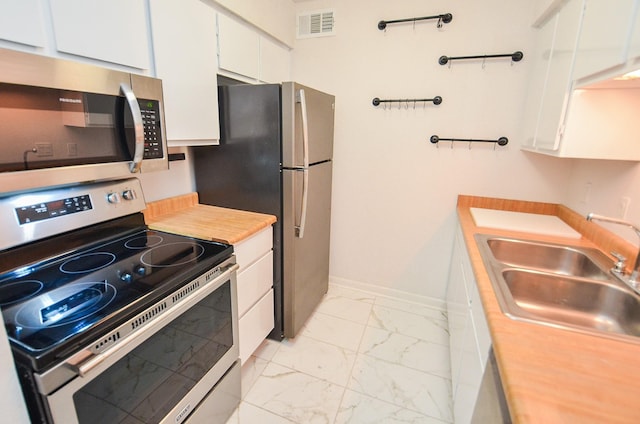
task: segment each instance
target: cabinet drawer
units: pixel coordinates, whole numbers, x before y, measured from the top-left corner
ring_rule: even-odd
[[[245,240],[233,246],[236,257],[236,261],[239,266],[239,274],[245,268],[250,266],[254,262],[260,258],[271,249],[273,245],[272,238],[272,227],[268,227]]]
[[[245,363],[246,361],[271,331],[274,327],[274,301],[273,290],[270,290],[267,294],[244,315],[239,321],[239,350],[241,363]]]
[[[269,250],[269,253],[265,255],[256,262],[245,268],[237,275],[238,308],[238,315],[241,317],[273,286],[273,252]]]

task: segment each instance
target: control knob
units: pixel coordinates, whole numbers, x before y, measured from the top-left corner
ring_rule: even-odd
[[[127,189],[122,192],[122,197],[126,200],[133,200],[137,198],[136,192],[132,189]]]
[[[119,279],[126,283],[131,283],[133,280],[133,275],[129,272],[126,271],[124,272],[119,273]]]
[[[110,192],[112,193],[108,193],[106,197],[108,203],[114,204],[119,203],[120,203],[120,195],[116,192]]]
[[[145,276],[147,274],[147,270],[145,266],[141,264],[140,264],[134,267],[134,269],[135,273],[141,276]]]

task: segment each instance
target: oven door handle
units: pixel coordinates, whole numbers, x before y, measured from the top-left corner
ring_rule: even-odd
[[[134,157],[130,165],[130,172],[135,173],[139,172],[144,155],[144,128],[142,115],[138,101],[133,91],[130,86],[124,83],[121,83],[120,88],[126,99],[131,111],[134,125],[135,143]]]
[[[105,360],[108,356],[108,352],[105,354],[95,354],[87,350],[78,353],[72,358],[66,362],[70,369],[72,369],[78,376],[85,377],[89,373],[97,366]]]

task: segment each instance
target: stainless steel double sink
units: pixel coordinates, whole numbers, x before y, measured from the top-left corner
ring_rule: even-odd
[[[481,234],[476,234],[475,238],[503,313],[511,318],[561,328],[640,343],[640,297],[610,274],[613,261],[596,249]]]

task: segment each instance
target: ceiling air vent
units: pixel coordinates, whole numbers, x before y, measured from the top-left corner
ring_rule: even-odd
[[[306,38],[328,36],[335,35],[335,13],[333,9],[326,9],[328,10],[323,10],[308,12],[304,12],[297,15],[297,38]]]

